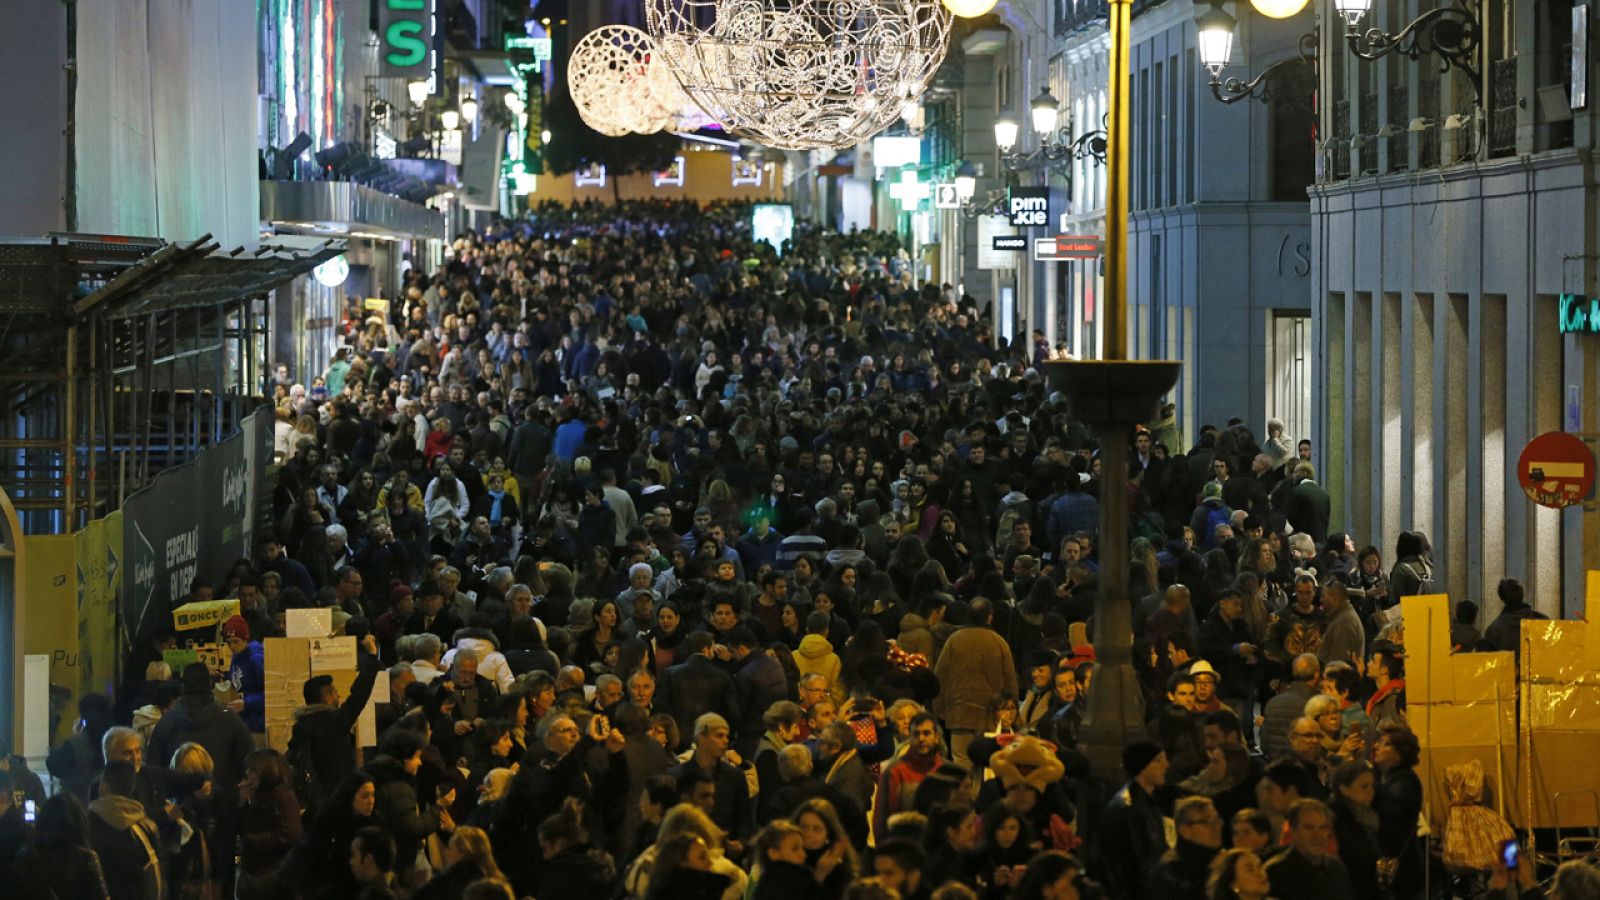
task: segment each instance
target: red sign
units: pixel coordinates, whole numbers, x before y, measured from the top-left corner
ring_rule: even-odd
[[[1034,260],[1039,261],[1048,261],[1070,259],[1096,259],[1104,254],[1104,241],[1096,236],[1057,235],[1051,238],[1038,239],[1034,240]]]
[[[1538,505],[1559,509],[1582,502],[1593,489],[1595,478],[1595,459],[1588,447],[1576,436],[1563,432],[1551,432],[1536,437],[1523,449],[1517,464],[1517,476],[1524,493]]]

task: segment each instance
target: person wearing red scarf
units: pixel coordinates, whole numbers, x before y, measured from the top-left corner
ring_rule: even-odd
[[[1368,673],[1377,687],[1366,708],[1369,718],[1374,722],[1380,722],[1386,718],[1403,718],[1405,710],[1404,658],[1398,648],[1381,648],[1374,650],[1368,665]]]

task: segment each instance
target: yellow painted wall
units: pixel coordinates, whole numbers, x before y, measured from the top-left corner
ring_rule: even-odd
[[[24,653],[29,655],[42,654],[50,657],[50,684],[71,690],[72,698],[68,708],[75,709],[81,686],[78,673],[79,650],[75,588],[75,540],[73,535],[31,535],[24,538],[29,562],[24,578],[22,601],[26,607],[23,646]],[[75,716],[62,715],[62,723],[70,723]]]
[[[117,675],[119,641],[116,631],[116,600],[121,578],[119,559],[121,553],[122,515],[118,512],[89,524],[75,535],[32,535],[25,538],[29,561],[21,598],[25,606],[24,653],[50,656],[50,683],[71,693],[59,719],[61,732],[52,736],[52,743],[64,738],[76,717],[77,699],[92,691],[113,696]]]
[[[666,185],[656,187],[650,174],[625,175],[620,178],[620,194],[625,199],[691,199],[705,204],[720,200],[782,201],[783,163],[777,160],[763,170],[761,186],[732,186],[732,158],[729,153],[711,149],[701,150],[686,148],[681,154],[685,161],[684,185],[680,186]],[[614,199],[612,180],[609,176],[604,187],[576,187],[574,174],[537,176],[534,191],[527,198],[530,205],[551,201],[562,203],[591,200],[609,202]]]

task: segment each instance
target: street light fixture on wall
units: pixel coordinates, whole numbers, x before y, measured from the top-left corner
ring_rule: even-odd
[[[995,140],[1002,164],[1011,171],[1023,171],[1069,160],[1094,159],[1104,166],[1106,151],[1106,131],[1102,128],[1074,138],[1069,127],[1060,126],[1059,103],[1046,87],[1030,103],[1030,124],[1040,140],[1039,148],[1028,154],[1012,153],[1020,136],[1020,125],[1015,116],[1004,110],[994,123]]]
[[[1375,27],[1362,32],[1360,23],[1370,9],[1372,0],[1335,0],[1335,9],[1346,21],[1346,41],[1352,53],[1364,60],[1375,60],[1396,52],[1414,61],[1430,53],[1439,56],[1441,73],[1457,66],[1467,73],[1481,101],[1481,86],[1476,65],[1482,34],[1481,24],[1472,9],[1462,0],[1423,13],[1398,31],[1391,33]]]
[[[1230,104],[1252,97],[1265,103],[1272,99],[1274,84],[1294,66],[1307,66],[1315,78],[1319,32],[1316,28],[1298,38],[1299,57],[1276,62],[1249,80],[1231,76],[1224,79],[1221,74],[1230,59],[1237,20],[1220,8],[1214,6],[1197,18],[1197,47],[1202,65],[1211,73],[1210,88],[1217,101]],[[1266,0],[1254,4],[1260,12]]]

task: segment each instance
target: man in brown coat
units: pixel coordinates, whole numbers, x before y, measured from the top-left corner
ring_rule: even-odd
[[[993,609],[988,599],[978,598],[971,606],[972,622],[956,631],[947,640],[935,667],[941,690],[934,702],[934,713],[942,718],[950,738],[951,754],[959,765],[971,767],[966,751],[973,738],[990,725],[990,710],[996,699],[1004,693],[1015,699],[1018,694],[1018,680],[1010,648],[1002,637],[992,629]]]

